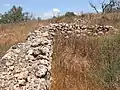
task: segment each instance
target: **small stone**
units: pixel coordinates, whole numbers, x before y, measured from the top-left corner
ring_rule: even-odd
[[[43,55],[49,52],[49,48],[45,47],[41,47],[40,51],[41,49],[41,54]]]
[[[43,65],[47,66],[50,65],[50,62],[46,60],[40,60],[40,64]]]
[[[43,35],[41,36],[45,37],[49,36],[48,32],[45,32],[41,34]]]
[[[27,78],[28,74],[28,71],[24,71],[26,72],[22,72],[14,75],[14,77],[18,78],[19,79]]]
[[[67,39],[70,37],[68,36],[64,37]]]
[[[23,79],[22,80],[18,80],[19,86],[25,86],[26,81]]]
[[[104,34],[101,30],[100,32],[99,30],[98,35],[103,35]]]
[[[55,33],[51,33],[52,36],[55,36]]]
[[[72,34],[74,32],[70,31],[67,31],[68,34]]]
[[[98,34],[97,33],[93,33],[93,36],[97,36]]]
[[[14,61],[10,60],[11,61],[7,61],[6,64],[8,66],[12,66],[14,63]]]
[[[16,52],[14,53],[18,53],[16,54],[20,53],[20,50],[18,49],[13,50]]]
[[[0,79],[5,79],[6,76],[1,74],[0,77]]]
[[[82,35],[78,34],[77,33],[77,37],[80,37]]]
[[[47,56],[41,55],[39,55],[39,57],[38,55],[36,59],[39,60],[40,59],[41,60],[42,59],[50,61],[48,60],[50,60]]]
[[[26,53],[30,55],[33,53],[33,49],[31,49]]]
[[[13,71],[14,70],[14,66],[11,66],[10,65],[9,70]]]
[[[42,65],[39,66],[35,68],[37,69],[35,69],[36,71],[35,75],[40,78],[44,78],[45,77],[48,70],[47,70],[46,66]]]
[[[63,34],[65,34],[65,32],[63,31],[60,32]]]
[[[75,30],[75,33],[80,34],[80,30]]]
[[[34,60],[35,59],[34,56],[30,55],[26,55],[25,58],[25,60]]]

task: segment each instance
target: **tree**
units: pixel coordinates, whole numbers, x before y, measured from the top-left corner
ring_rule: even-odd
[[[89,1],[90,6],[98,13],[99,13],[95,5],[93,5],[93,3]]]
[[[107,3],[105,3],[105,0],[102,2],[102,9],[103,13],[106,13],[118,11],[120,10],[120,0],[109,0],[109,2]]]
[[[75,12],[67,12],[66,11],[65,16],[77,16],[73,13]]]
[[[38,17],[37,20],[40,21],[41,19],[41,17]]]
[[[120,11],[120,0],[109,0],[107,4],[105,1],[107,0],[104,0],[101,4],[102,11],[103,13],[107,13],[111,12]],[[99,13],[95,5],[90,1],[89,2],[90,6],[98,13]]]
[[[25,21],[30,20],[29,15],[30,13],[29,12],[25,12],[24,15],[24,19]]]
[[[27,22],[28,18],[30,21],[31,17],[29,17],[29,12],[23,13],[23,8],[19,6],[17,8],[15,5],[7,12],[5,12],[5,13],[1,15],[0,23],[5,23],[3,24],[7,23],[11,23],[18,22],[26,20]]]
[[[53,19],[58,17],[55,16],[52,17]]]

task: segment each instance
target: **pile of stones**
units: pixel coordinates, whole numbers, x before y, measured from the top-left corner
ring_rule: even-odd
[[[57,33],[58,32],[63,35],[65,35],[66,38],[69,38],[70,35],[75,34],[78,36],[76,37],[95,36],[99,36],[104,35],[110,33],[115,33],[118,31],[111,26],[98,26],[100,25],[90,26],[73,23],[68,24],[64,23],[60,23],[58,24],[51,24],[47,26],[43,26],[31,33],[29,33],[25,43],[18,43],[17,45],[13,45],[6,53],[2,58],[0,61],[0,90],[49,90],[51,85],[51,79],[52,81],[51,74],[51,63],[52,59],[53,49],[54,38]]]
[[[76,34],[76,36],[80,37],[85,36],[89,36],[87,37],[94,36],[99,36],[111,34],[117,33],[118,30],[111,26],[106,25],[102,26],[100,25],[96,25],[92,26],[94,25],[89,26],[80,24],[73,23],[69,24],[64,23],[61,23],[57,24],[52,24],[48,27],[50,31],[51,30],[53,32],[57,32],[58,31],[63,35],[64,35],[69,38],[70,35],[75,34]]]
[[[32,33],[29,33],[27,40],[25,43],[20,43],[16,45],[14,45],[7,51],[6,55],[4,55],[0,61],[0,90],[49,90],[50,86],[51,76],[51,71],[50,73],[51,67],[51,63],[52,57],[51,57],[53,49],[52,43],[52,39],[53,37],[48,34],[48,31],[44,30],[36,30]]]

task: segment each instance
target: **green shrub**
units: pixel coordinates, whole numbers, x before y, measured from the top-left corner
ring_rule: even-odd
[[[10,11],[3,13],[5,14],[0,14],[0,24],[13,23],[17,22],[24,21],[32,20],[33,19],[33,15],[29,15],[31,14],[28,12],[23,12],[23,8],[19,6],[18,7],[14,6],[9,10]],[[40,17],[39,18],[40,20]]]
[[[94,70],[92,67],[92,75],[95,76],[96,80],[98,79],[99,82],[103,85],[104,85],[105,90],[119,90],[116,88],[120,87],[120,83],[119,85],[120,79],[120,34],[117,35],[104,37],[98,42],[100,42],[98,46],[98,50],[99,52],[97,56],[95,56],[96,58],[97,59],[93,61],[98,63],[94,63],[97,64],[93,66],[95,66]]]
[[[75,12],[67,12],[66,11],[65,16],[77,16],[73,13]]]

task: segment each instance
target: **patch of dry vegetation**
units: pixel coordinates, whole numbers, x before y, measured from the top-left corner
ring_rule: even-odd
[[[68,39],[66,39],[62,36],[56,37],[56,41],[54,47],[54,52],[52,66],[53,81],[51,90],[120,90],[120,64],[120,54],[119,56],[120,50],[120,35],[119,33],[115,35],[113,35],[100,37],[82,38],[77,38],[74,36]],[[82,18],[82,19],[86,18],[88,21],[87,25],[88,24],[92,24],[107,25],[111,25],[115,27],[119,30],[120,28],[119,24],[120,22],[120,13],[116,12],[117,13],[102,14],[104,15],[98,14],[87,14],[76,18]],[[65,20],[67,22],[64,17],[62,17],[60,22]],[[59,22],[59,18],[58,21],[56,22]]]
[[[5,52],[9,49],[11,45],[21,42],[24,42],[27,37],[28,33],[31,32],[41,26],[45,24],[45,22],[43,21],[37,22],[39,21],[30,21],[28,22],[22,22],[18,23],[8,24],[0,25],[0,57],[5,54]]]
[[[115,35],[101,37],[81,38],[76,38],[76,36],[74,36],[68,39],[63,38],[65,37],[60,36],[56,37],[56,42],[55,42],[53,59],[52,68],[53,78],[52,89],[50,90],[119,90],[120,88],[119,81],[120,83],[120,76],[119,78],[120,72],[120,55],[119,57],[120,49],[120,34]]]
[[[101,25],[111,25],[119,29],[120,27],[119,25],[120,21],[120,13],[119,12],[115,12],[113,13],[109,13],[101,14],[103,13],[96,14],[92,13],[82,14],[79,16],[70,16],[72,17],[67,16],[63,16],[53,19],[47,20],[50,22],[54,23],[58,23],[65,22],[63,23],[67,22],[65,23],[70,23],[74,21],[74,19],[81,19],[87,21],[87,23],[85,24],[92,25],[98,24]]]

